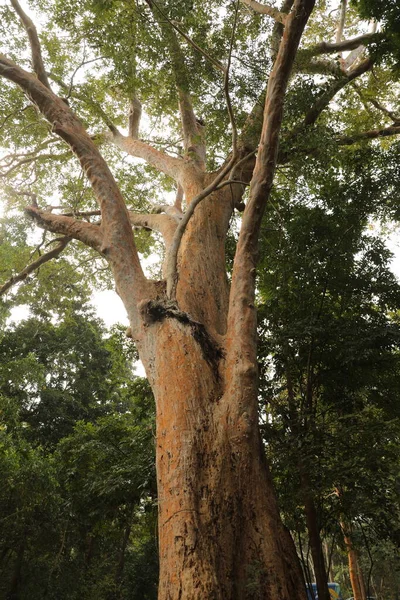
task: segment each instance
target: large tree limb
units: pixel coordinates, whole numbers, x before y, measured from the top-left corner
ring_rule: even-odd
[[[0,287],[0,297],[12,287],[18,283],[25,280],[28,276],[31,273],[38,269],[39,267],[53,259],[58,257],[66,247],[71,240],[71,238],[66,236],[60,240],[54,240],[50,243],[57,241],[60,242],[51,250],[43,254],[37,259],[24,268],[21,272],[11,278]]]
[[[337,143],[340,145],[351,145],[359,141],[375,139],[381,137],[385,137],[392,136],[400,134],[400,125],[393,125],[385,128],[379,128],[362,132],[351,134],[353,135],[343,136],[337,139]]]
[[[257,158],[250,189],[249,200],[245,209],[234,260],[229,305],[227,335],[227,376],[231,390],[244,389],[243,396],[237,408],[240,411],[250,411],[249,419],[256,420],[257,407],[249,403],[248,398],[257,397],[257,372],[256,339],[257,319],[255,305],[255,281],[258,247],[258,239],[262,219],[271,191],[277,163],[280,131],[283,117],[284,100],[289,80],[302,34],[314,6],[316,0],[296,0],[286,22],[278,54],[268,81],[264,111],[264,118]]]
[[[171,216],[167,214],[149,214],[137,213],[130,211],[129,214],[131,224],[135,226],[146,228],[159,232],[162,236],[166,247],[168,248],[171,243],[178,224],[178,222]]]
[[[243,3],[251,8],[256,12],[260,14],[265,14],[271,17],[280,23],[284,24],[287,18],[287,14],[281,12],[274,7],[267,4],[263,4],[255,0],[242,0]]]
[[[146,143],[128,136],[125,136],[116,129],[106,136],[119,148],[130,155],[144,160],[150,165],[154,167],[158,170],[168,175],[178,182],[182,178],[182,174],[186,164],[182,159],[170,156]]]
[[[36,28],[33,22],[23,10],[17,0],[10,0],[15,11],[18,15],[21,21],[24,26],[28,36],[31,49],[32,63],[33,68],[38,78],[46,87],[50,89],[50,86],[44,66],[42,57],[41,48]]]
[[[131,326],[137,328],[140,324],[137,304],[150,293],[149,283],[143,273],[135,245],[128,213],[123,197],[103,157],[75,114],[64,102],[34,76],[23,69],[4,56],[0,54],[0,75],[20,86],[25,93],[37,106],[41,112],[51,124],[54,132],[67,142],[77,157],[91,185],[102,214],[102,222],[101,226],[102,240],[100,251],[110,263],[118,289],[127,310],[134,322]],[[33,211],[32,215],[40,223],[50,229],[51,223],[58,219],[58,225],[52,230],[60,232],[61,219],[69,219],[69,217],[50,215],[47,221],[40,211]],[[92,234],[84,242],[98,246],[98,239],[91,229]],[[71,235],[70,222],[65,221],[66,230],[62,231],[65,235]],[[74,221],[78,227],[97,227],[91,224]]]
[[[355,49],[362,45],[366,45],[372,41],[378,41],[382,37],[380,33],[376,33],[370,32],[347,40],[343,40],[335,43],[323,42],[320,43],[305,49],[299,50],[298,54],[298,58],[320,55],[321,54],[328,54],[339,53]]]
[[[229,90],[229,79],[232,51],[237,21],[238,7],[236,4],[235,18],[231,36],[227,67],[224,74],[224,91],[230,122],[232,129],[232,154],[230,160],[221,170],[210,184],[196,196],[191,200],[186,212],[183,216],[177,227],[167,256],[166,265],[167,295],[172,300],[176,300],[177,270],[178,254],[181,241],[188,223],[198,205],[203,200],[214,191],[234,166],[237,161],[238,152],[237,137],[237,129],[230,97]]]
[[[78,240],[100,252],[101,252],[104,241],[101,229],[96,225],[87,222],[81,221],[69,216],[63,215],[57,215],[50,212],[43,211],[34,206],[30,206],[25,209],[26,214],[34,220],[39,227],[46,230],[66,236]]]

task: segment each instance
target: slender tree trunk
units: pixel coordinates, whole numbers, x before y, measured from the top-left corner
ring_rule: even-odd
[[[330,596],[322,542],[318,522],[318,517],[312,492],[310,477],[307,471],[301,456],[299,456],[298,465],[301,493],[302,499],[304,503],[304,508],[309,541],[309,545],[311,552],[319,600],[330,600]],[[301,433],[299,422],[299,407],[296,405],[290,368],[289,363],[289,347],[286,350],[286,375],[288,394],[288,402],[291,425],[291,428],[297,439],[300,439]],[[312,397],[312,390],[310,394]]]
[[[6,597],[6,600],[18,600],[19,595],[18,592],[21,579],[21,574],[24,554],[26,545],[25,542],[25,535],[18,548],[17,553],[16,562],[15,562],[13,574],[11,579],[9,591]]]
[[[362,570],[359,561],[358,554],[352,542],[351,532],[342,520],[341,524],[345,545],[347,550],[350,580],[353,592],[354,600],[366,600],[366,592]]]
[[[330,595],[328,585],[328,581],[324,557],[322,542],[318,525],[318,518],[314,500],[310,491],[310,484],[308,475],[303,472],[300,477],[303,499],[304,503],[307,528],[309,537],[309,541],[314,568],[319,600],[330,600]]]
[[[132,528],[133,511],[132,509],[129,520],[124,530],[121,546],[119,553],[117,566],[115,574],[116,594],[116,598],[120,597],[120,588],[125,565],[125,556],[126,550],[129,540]]]

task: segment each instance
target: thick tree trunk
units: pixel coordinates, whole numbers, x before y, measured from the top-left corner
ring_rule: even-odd
[[[239,413],[238,406],[243,398],[233,395],[229,383],[225,378],[225,361],[216,348],[216,343],[206,337],[205,330],[179,320],[180,315],[170,316],[148,325],[147,341],[141,349],[156,398],[157,412],[157,466],[159,509],[160,580],[159,600],[233,599],[292,600],[304,598],[304,584],[293,542],[281,522],[257,427],[257,397],[246,398],[246,404],[254,407],[254,414]]]

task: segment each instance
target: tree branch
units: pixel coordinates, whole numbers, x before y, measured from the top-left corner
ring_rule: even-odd
[[[151,4],[155,6],[162,16],[173,28],[176,31],[194,48],[201,54],[217,69],[223,72],[225,71],[225,67],[217,60],[210,55],[185,33],[179,26],[175,21],[171,20],[168,16],[161,8],[158,3],[153,0],[145,0],[151,9],[152,8]]]
[[[285,26],[277,57],[268,81],[265,104],[263,124],[255,168],[251,182],[249,198],[244,213],[234,260],[230,293],[227,332],[227,376],[233,391],[244,385],[244,389],[252,390],[249,396],[246,391],[246,397],[256,396],[257,384],[257,359],[256,355],[257,319],[255,305],[255,280],[258,249],[258,240],[262,219],[271,191],[277,163],[280,130],[282,124],[285,95],[301,37],[315,4],[315,0],[295,0],[293,8],[286,20]],[[237,410],[249,410],[251,419],[257,421],[257,406],[246,404],[244,397]]]
[[[266,4],[262,4],[256,0],[241,0],[243,3],[251,8],[256,12],[260,14],[265,14],[272,17],[276,21],[280,23],[285,24],[287,18],[287,14],[281,12],[277,9],[271,6]]]
[[[166,247],[169,247],[171,243],[178,224],[178,222],[171,216],[167,214],[149,214],[137,213],[129,211],[130,223],[135,226],[146,228],[159,232],[163,237]]]
[[[372,33],[370,32],[348,40],[344,40],[336,43],[322,42],[311,47],[299,50],[298,54],[299,60],[303,57],[312,56],[323,54],[341,53],[341,52],[355,49],[372,41],[378,41],[383,36],[379,33]]]
[[[137,306],[142,299],[147,298],[152,289],[142,270],[135,245],[128,213],[124,200],[107,164],[94,143],[72,110],[57,96],[33,75],[27,72],[3,55],[0,55],[0,75],[17,84],[38,107],[42,113],[51,124],[54,132],[67,142],[77,157],[91,185],[102,214],[101,229],[92,224],[80,222],[64,216],[47,215],[33,208],[29,214],[43,227],[81,240],[100,251],[107,259],[112,269],[118,290],[130,317],[132,326],[136,331],[140,331],[140,315]]]
[[[182,209],[183,193],[183,189],[181,185],[179,184],[178,183],[176,194],[174,205],[175,208],[181,213],[182,213]]]
[[[347,6],[347,0],[341,0],[341,7],[337,30],[336,35],[336,43],[338,44],[342,41],[343,35],[346,16]]]
[[[192,199],[182,219],[178,225],[167,256],[166,267],[167,291],[167,295],[171,300],[176,300],[177,272],[177,263],[180,244],[186,227],[198,204],[213,192],[234,166],[236,162],[238,153],[237,148],[237,130],[229,92],[229,75],[233,43],[236,30],[238,10],[238,3],[235,10],[235,17],[231,36],[227,67],[224,74],[224,90],[227,107],[232,130],[232,155],[229,161],[221,170],[212,182],[205,189]]]
[[[166,45],[168,48],[176,87],[178,94],[178,101],[183,133],[184,145],[185,153],[196,162],[198,167],[203,171],[205,170],[205,162],[206,156],[203,125],[196,117],[194,111],[190,94],[190,84],[185,62],[185,58],[175,32],[177,32],[181,35],[199,50],[199,48],[168,16],[158,3],[153,0],[145,0],[152,10],[155,6],[154,16],[160,27],[164,37]]]
[[[56,233],[64,235],[70,238],[76,239],[100,252],[104,241],[101,229],[96,225],[78,220],[69,216],[63,215],[56,215],[50,212],[43,211],[34,206],[25,207],[25,213],[36,222],[37,225],[43,229]]]
[[[129,125],[128,129],[130,137],[134,139],[138,139],[139,135],[139,128],[142,110],[142,106],[139,100],[135,94],[132,99],[130,104],[129,121]]]
[[[282,38],[284,27],[283,23],[276,21],[274,24],[270,40],[271,52],[271,57],[274,62],[278,53],[280,42]],[[289,13],[292,8],[294,0],[284,0],[280,12],[286,15]]]
[[[146,143],[128,136],[124,136],[117,129],[108,135],[107,139],[113,142],[119,148],[128,154],[135,157],[143,159],[149,164],[158,170],[168,175],[178,182],[180,179],[186,163],[181,159],[170,156]]]
[[[61,160],[67,158],[71,156],[71,152],[64,152],[66,153],[56,154],[52,153],[38,154],[32,156],[28,156],[18,161],[4,172],[0,172],[0,177],[7,177],[14,171],[25,164],[29,164],[36,161],[40,159],[45,160]]]
[[[301,129],[315,123],[318,118],[323,111],[329,104],[336,94],[349,83],[372,68],[373,63],[372,59],[368,58],[361,63],[346,75],[334,81],[331,86],[315,103],[307,113],[301,125],[295,128],[296,134]],[[294,132],[290,135],[292,136]]]
[[[39,80],[45,86],[50,89],[50,85],[47,76],[42,59],[41,48],[36,28],[33,22],[23,10],[17,0],[10,0],[15,11],[18,15],[27,33],[31,49],[32,63],[33,68]]]
[[[19,282],[23,281],[27,278],[29,274],[36,270],[42,265],[54,258],[58,257],[68,244],[71,240],[71,238],[66,236],[60,240],[52,240],[52,242],[59,241],[58,245],[50,251],[42,255],[36,260],[23,269],[20,273],[12,277],[5,283],[0,287],[0,296],[6,292],[12,287]]]
[[[382,112],[390,118],[396,125],[400,123],[400,116],[396,114],[388,109],[374,98],[370,97],[364,97],[363,93],[359,86],[355,83],[353,83],[353,87],[356,91],[364,105],[368,102],[374,106],[378,110]]]
[[[400,125],[393,125],[388,127],[375,129],[353,134],[349,136],[344,136],[337,139],[337,143],[340,145],[351,145],[359,141],[379,138],[380,137],[385,137],[392,136],[400,134]]]

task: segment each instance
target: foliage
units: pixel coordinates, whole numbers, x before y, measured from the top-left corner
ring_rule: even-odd
[[[135,377],[131,368],[132,349],[127,347],[118,328],[106,337],[101,323],[83,311],[68,316],[57,324],[34,317],[5,329],[1,337],[0,470],[2,485],[0,496],[1,515],[0,558],[2,564],[1,595],[5,597],[32,598],[120,598],[155,599],[157,587],[157,556],[154,534],[156,520],[152,396],[147,383]]]

